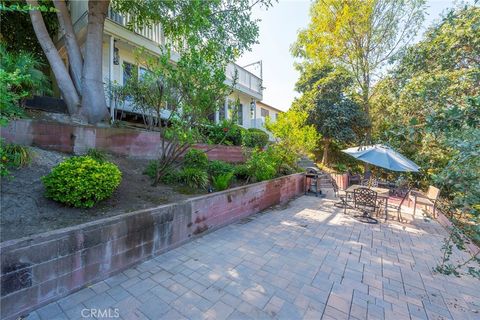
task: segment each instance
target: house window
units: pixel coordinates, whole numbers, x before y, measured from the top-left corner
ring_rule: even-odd
[[[261,108],[261,117],[265,118],[269,116],[269,111],[267,109]]]
[[[237,118],[238,116],[238,123],[239,125],[243,125],[243,104],[239,104],[238,107]]]
[[[219,109],[219,121],[223,121],[225,118],[225,105],[221,105]]]
[[[133,64],[126,62],[124,62],[123,65],[123,84],[125,85],[130,78],[132,77],[135,66]]]
[[[150,73],[150,71],[143,67],[139,67],[139,79],[142,80],[146,74]]]

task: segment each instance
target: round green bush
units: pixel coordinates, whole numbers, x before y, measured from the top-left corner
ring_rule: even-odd
[[[120,183],[122,178],[121,172],[115,164],[108,162],[100,162],[88,156],[69,158],[52,169],[51,173],[41,178],[45,188],[47,197],[70,206],[82,208],[90,208],[100,201],[109,198]]]
[[[244,146],[254,148],[258,147],[259,148],[263,148],[268,142],[269,141],[269,137],[267,133],[260,129],[254,128],[248,128],[250,129],[244,131],[242,134],[242,141]]]
[[[201,169],[205,170],[207,168],[208,164],[208,158],[205,152],[200,150],[195,149],[191,149],[185,154],[184,161],[184,167],[188,167]]]

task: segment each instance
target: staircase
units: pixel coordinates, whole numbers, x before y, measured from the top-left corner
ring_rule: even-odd
[[[303,156],[297,163],[299,167],[305,169],[310,167],[314,167],[314,168],[318,169],[318,168],[314,161],[309,158],[305,156]]]

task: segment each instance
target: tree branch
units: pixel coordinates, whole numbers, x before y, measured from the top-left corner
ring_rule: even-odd
[[[81,84],[82,73],[83,63],[83,59],[73,27],[71,17],[65,2],[65,0],[54,0],[53,2],[57,11],[57,15],[61,29],[63,30],[69,61],[70,67],[73,77],[73,81],[78,94],[81,96],[82,85]]]

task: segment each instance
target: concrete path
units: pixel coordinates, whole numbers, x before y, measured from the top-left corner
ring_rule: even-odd
[[[431,271],[441,256],[440,248],[446,232],[438,223],[418,218],[408,223],[389,222],[376,225],[361,224],[332,205],[334,201],[302,196],[285,207],[273,209],[206,235],[185,245],[42,308],[31,314],[28,319],[61,319],[110,318],[135,319],[391,319],[480,319],[480,282],[469,277],[459,278],[435,274]]]

